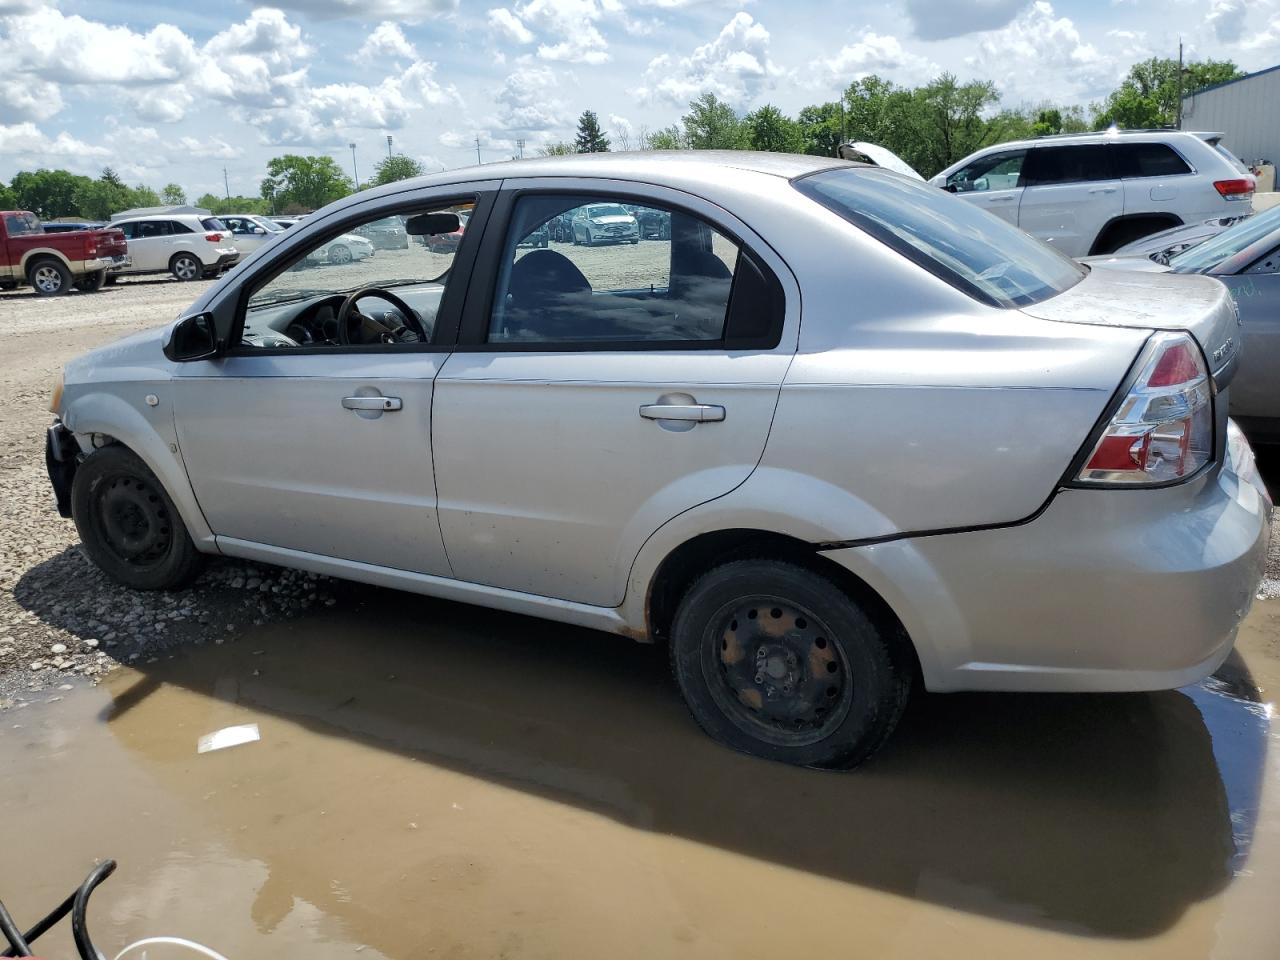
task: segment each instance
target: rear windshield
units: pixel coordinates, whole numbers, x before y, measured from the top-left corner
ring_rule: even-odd
[[[36,234],[43,232],[40,221],[31,213],[13,213],[5,215],[4,221],[7,234],[11,237]]]
[[[1280,229],[1280,207],[1274,207],[1264,212],[1255,214],[1207,240],[1169,259],[1169,265],[1175,273],[1198,273],[1207,271],[1272,233]]]
[[[1039,302],[1067,290],[1082,279],[1086,270],[1064,255],[1000,219],[940,189],[881,170],[861,168],[827,170],[795,181],[795,188],[952,285],[979,300],[1003,307],[1019,307]]]

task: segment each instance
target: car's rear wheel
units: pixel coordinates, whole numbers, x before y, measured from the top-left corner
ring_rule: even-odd
[[[104,269],[88,274],[84,277],[75,283],[76,289],[82,292],[97,292],[106,284],[107,280],[106,270]]]
[[[330,247],[327,258],[330,263],[337,264],[346,264],[352,262],[353,256],[351,251],[346,245],[339,244]]]
[[[170,263],[170,270],[173,276],[180,281],[193,281],[201,278],[204,270],[203,264],[193,254],[181,253],[173,257]]]
[[[671,632],[671,657],[674,675],[696,720],[709,735],[730,747],[764,758],[812,767],[847,768],[866,760],[884,743],[901,717],[911,686],[913,661],[893,628],[879,623],[855,599],[828,578],[790,562],[745,559],[712,569],[694,584],[680,602]]]
[[[118,275],[114,274],[108,274],[104,279],[104,286],[115,286],[118,280]]]
[[[55,296],[65,294],[71,289],[73,281],[71,273],[62,262],[51,258],[35,261],[28,269],[28,281],[38,296]]]
[[[77,467],[71,493],[72,516],[87,554],[109,577],[126,586],[142,590],[174,589],[186,584],[198,573],[203,558],[195,547],[178,512],[160,482],[140,458],[124,446],[113,444],[94,451]]]

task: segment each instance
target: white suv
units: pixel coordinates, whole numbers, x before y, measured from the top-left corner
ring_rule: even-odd
[[[109,227],[124,231],[132,264],[108,276],[108,283],[122,275],[170,273],[178,280],[187,281],[214,277],[237,262],[242,254],[232,242],[230,230],[217,218],[186,214],[128,218],[112,222]]]
[[[936,175],[930,182],[980,206],[1074,257],[1109,253],[1130,242],[1169,227],[1239,214],[1252,198],[1256,183],[1250,173],[1221,143],[1222,134],[1170,130],[1114,131],[1049,137],[1006,143],[980,150]]]

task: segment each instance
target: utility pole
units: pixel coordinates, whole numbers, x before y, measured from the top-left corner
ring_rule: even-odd
[[[392,159],[392,152],[393,136],[389,134],[386,137],[388,156],[388,160]]]
[[[522,138],[516,140],[516,144],[518,149],[518,158],[521,159],[523,158],[523,152],[525,145],[525,140]]]
[[[229,182],[227,169],[224,165],[224,187],[228,204],[231,197],[229,187]]]
[[[1177,94],[1178,98],[1176,116],[1177,117],[1176,124],[1177,129],[1181,130],[1182,126],[1183,92],[1183,44],[1180,37],[1179,42],[1178,71]]]
[[[358,171],[356,161],[356,143],[352,140],[349,145],[352,154],[353,170],[353,174],[355,182],[356,191],[360,189],[360,185],[358,175]]]
[[[480,149],[480,139],[477,134],[475,138],[475,142],[477,155],[477,164],[482,164]]]

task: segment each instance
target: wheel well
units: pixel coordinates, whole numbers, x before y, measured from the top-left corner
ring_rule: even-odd
[[[60,257],[50,252],[41,252],[30,255],[23,265],[23,275],[29,278],[32,271],[42,263],[49,262],[57,264],[69,270],[70,268],[67,262]]]
[[[680,545],[662,561],[650,585],[646,607],[649,637],[663,643],[669,638],[670,628],[681,599],[697,579],[709,569],[732,561],[746,559],[772,559],[786,561],[810,570],[832,581],[863,606],[869,617],[888,632],[899,637],[911,654],[917,677],[921,673],[913,645],[901,621],[885,601],[866,582],[844,567],[822,554],[805,541],[772,532],[752,529],[730,529],[700,535]]]
[[[1184,221],[1176,215],[1165,213],[1146,213],[1120,216],[1112,219],[1099,232],[1090,250],[1090,255],[1098,255],[1112,252],[1119,246],[1163,229],[1182,225]],[[1117,237],[1123,238],[1123,242],[1117,243],[1113,241]]]

